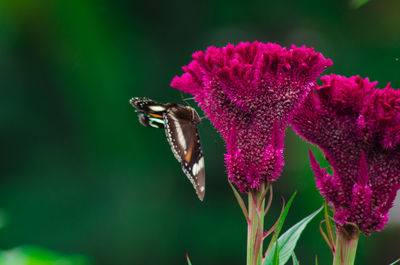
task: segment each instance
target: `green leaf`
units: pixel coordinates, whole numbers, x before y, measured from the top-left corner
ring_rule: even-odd
[[[293,201],[295,196],[296,196],[297,192],[295,192],[291,197],[286,206],[280,218],[277,226],[275,232],[276,237],[278,237],[280,232],[282,228],[287,215]]]
[[[371,1],[369,0],[351,0],[350,3],[351,7],[355,8],[356,9],[361,7],[367,3]]]
[[[186,258],[187,258],[188,265],[192,265],[190,260],[188,254],[186,254]]]
[[[11,249],[0,251],[0,265],[16,265],[14,264],[22,265],[52,265],[56,264],[71,265],[88,265],[92,263],[90,259],[84,255],[76,254],[69,254],[67,255],[52,251],[42,247],[36,246],[22,246]]]
[[[322,206],[321,208],[311,214],[293,226],[281,236],[278,240],[280,265],[284,265],[288,261],[292,254],[294,250],[298,240],[300,236],[308,224],[323,208]],[[271,265],[273,260],[273,253],[275,253],[275,246],[267,254],[264,260],[263,265]]]
[[[275,250],[274,252],[272,264],[275,265],[279,265],[279,250],[278,243],[279,242],[275,241]]]
[[[296,256],[294,252],[292,254],[292,259],[293,265],[299,265],[299,263]]]
[[[239,205],[242,210],[243,213],[247,222],[249,222],[249,216],[248,211],[242,198],[238,192],[232,184],[228,180],[228,182],[232,189],[234,193],[235,198],[236,198]]]
[[[398,259],[392,263],[388,265],[394,265],[400,262],[400,258]]]
[[[324,202],[324,210],[325,222],[328,235],[329,239],[331,244],[335,244],[335,236],[332,223],[331,220],[328,208],[328,204],[326,200]]]
[[[295,196],[296,196],[297,192],[295,192],[291,197],[288,202],[281,214],[278,221],[275,229],[271,228],[271,231],[269,231],[270,234],[270,232],[274,231],[274,236],[273,236],[267,249],[267,254],[278,237],[280,232],[282,228],[287,215]]]

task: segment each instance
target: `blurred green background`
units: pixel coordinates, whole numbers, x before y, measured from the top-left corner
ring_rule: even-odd
[[[185,253],[189,253],[193,264],[245,264],[246,224],[228,184],[223,161],[224,143],[207,119],[199,127],[205,155],[207,186],[205,201],[201,204],[171,152],[163,131],[141,126],[133,109],[128,102],[132,96],[145,96],[161,102],[181,102],[180,92],[168,86],[173,77],[182,74],[181,67],[190,61],[192,52],[205,49],[209,45],[220,46],[241,41],[276,42],[285,46],[292,44],[312,46],[334,62],[334,66],[326,71],[349,76],[358,74],[378,81],[381,88],[391,81],[394,88],[400,88],[400,0],[374,0],[358,8],[347,0],[272,1],[262,0],[185,1],[71,0],[0,0],[0,192],[1,224],[5,226],[0,231],[0,264],[26,264],[23,255],[34,256],[30,264],[186,264]],[[281,196],[287,198],[297,189],[298,195],[289,214],[284,230],[320,206],[321,198],[315,187],[307,156],[308,145],[297,137],[289,127],[287,131],[284,172],[275,187],[275,197],[267,228],[280,212]],[[356,264],[388,264],[400,256],[399,244],[400,230],[394,221],[383,232],[361,237]],[[320,264],[331,264],[331,255],[318,231],[319,220],[311,223],[297,245],[297,256],[303,264],[313,264],[314,255],[318,255]],[[60,261],[63,254],[68,258],[62,263],[47,261],[52,259]]]

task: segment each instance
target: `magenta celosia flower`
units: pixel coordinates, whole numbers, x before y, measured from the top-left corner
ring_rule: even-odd
[[[357,76],[348,78],[335,75],[321,77],[323,85],[315,88],[315,93],[310,93],[302,106],[298,108],[292,122],[293,127],[296,132],[307,140],[321,148],[333,169],[333,177],[320,167],[310,151],[311,167],[315,174],[317,186],[323,196],[335,207],[335,219],[339,225],[356,224],[362,232],[368,235],[372,231],[378,231],[383,229],[388,220],[388,212],[391,207],[400,186],[400,92],[393,89],[388,86],[382,90],[375,88],[376,82],[371,83],[368,79],[363,79]]]
[[[171,86],[193,95],[195,99],[208,117],[222,135],[227,145],[227,153],[225,159],[230,181],[236,184],[242,193],[253,189],[259,189],[262,183],[276,180],[281,172],[283,164],[283,139],[286,126],[292,115],[293,110],[303,101],[311,90],[311,86],[325,68],[332,64],[330,60],[325,59],[322,55],[304,47],[293,47],[289,50],[276,44],[252,43],[241,43],[237,46],[231,45],[221,48],[210,47],[204,52],[200,51],[193,54],[193,61],[182,69],[187,73],[173,79]]]

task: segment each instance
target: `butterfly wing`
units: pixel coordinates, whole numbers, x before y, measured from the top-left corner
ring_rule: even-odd
[[[138,113],[138,117],[139,121],[143,126],[147,127],[160,128],[164,128],[164,120],[161,118],[156,118],[148,114],[142,113]]]
[[[143,126],[149,127],[160,128],[164,128],[163,116],[167,109],[168,109],[168,105],[164,104],[157,103],[157,102],[147,98],[132,98],[130,101],[131,105],[135,108],[138,113],[138,117],[140,122]]]
[[[132,98],[130,101],[131,105],[136,109],[136,111],[145,113],[150,114],[154,114],[160,116],[161,119],[163,114],[168,108],[169,107],[165,104],[161,104],[153,100],[146,98],[139,98],[135,97],[137,98]]]
[[[197,127],[197,120],[193,120],[193,109],[184,107],[172,107],[166,111],[164,115],[164,125],[167,138],[176,159],[181,163],[182,169],[194,187],[200,200],[203,200],[205,192],[205,177],[204,160]]]

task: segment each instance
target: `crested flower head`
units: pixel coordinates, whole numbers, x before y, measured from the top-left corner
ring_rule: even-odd
[[[253,42],[227,46],[222,48],[209,47],[205,52],[200,51],[193,54],[193,61],[182,69],[187,73],[173,79],[171,86],[191,94],[223,137],[227,146],[227,153],[225,157],[229,179],[238,186],[241,192],[247,192],[251,189],[259,189],[263,183],[276,180],[281,172],[283,164],[283,139],[286,126],[292,115],[293,110],[303,101],[311,90],[311,86],[325,68],[332,64],[330,60],[325,59],[322,55],[304,47],[281,48],[278,44]]]
[[[388,220],[388,212],[392,205],[397,191],[400,187],[400,91],[394,90],[388,86],[382,90],[375,88],[376,83],[356,76],[348,78],[335,75],[322,77],[323,85],[315,88],[315,93],[310,93],[302,106],[297,109],[292,121],[293,128],[296,132],[307,140],[321,148],[333,169],[333,178],[325,170],[320,168],[314,157],[310,151],[311,168],[314,172],[317,185],[322,195],[334,206],[336,222],[340,225],[356,224],[362,232],[368,235],[372,231],[378,231],[383,229]]]

